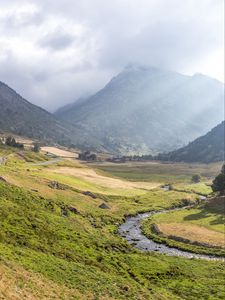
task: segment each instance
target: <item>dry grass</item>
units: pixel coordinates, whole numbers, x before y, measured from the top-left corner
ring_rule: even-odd
[[[78,154],[74,152],[66,150],[63,150],[56,147],[42,147],[41,150],[43,152],[47,153],[47,152],[60,157],[75,158],[79,157],[78,156]]]
[[[8,262],[7,265],[0,264],[0,299],[9,300],[21,300],[54,299],[83,299],[83,295],[81,295],[78,291],[74,289],[70,289],[55,283],[34,272],[30,272],[21,267],[14,264]],[[91,295],[85,295],[85,299],[92,299]]]
[[[160,224],[157,224],[157,225],[159,229],[164,235],[169,236],[174,236],[179,237],[190,240],[192,242],[196,242],[205,243],[211,246],[215,246],[225,248],[225,238],[224,233],[219,232],[212,230],[210,230],[204,227],[196,225],[191,224],[177,223],[164,223]]]
[[[56,173],[61,174],[73,176],[80,178],[92,183],[102,186],[110,188],[125,189],[144,189],[149,190],[157,187],[161,185],[160,184],[151,182],[152,183],[142,182],[133,182],[115,178],[110,177],[101,175],[95,172],[95,170],[87,168],[77,168],[63,167],[59,167],[61,168],[56,168],[47,170],[47,171]]]

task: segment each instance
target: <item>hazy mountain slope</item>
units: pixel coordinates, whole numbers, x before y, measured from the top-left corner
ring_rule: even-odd
[[[166,160],[179,162],[183,161],[184,162],[200,162],[207,163],[219,161],[224,161],[225,145],[225,122],[218,125],[205,135],[198,138],[184,147],[175,151],[171,152],[167,154],[160,154],[158,158],[162,160]]]
[[[32,138],[57,142],[62,144],[70,142],[70,130],[61,125],[59,121],[52,115],[46,111],[30,103],[24,99],[19,95],[12,89],[0,81],[0,130],[14,133]]]
[[[172,150],[183,145],[205,133],[217,124],[223,120],[223,84],[215,80],[202,75],[186,76],[173,72],[161,70],[155,68],[129,67],[113,79],[99,92],[85,101],[74,105],[56,114],[62,121],[66,121],[77,125],[86,135],[86,139],[80,138],[79,143],[88,142],[89,147],[123,154],[128,153],[145,153]]]

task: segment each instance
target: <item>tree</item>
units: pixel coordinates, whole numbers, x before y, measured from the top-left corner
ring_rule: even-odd
[[[35,143],[33,147],[33,152],[37,152],[36,153],[40,152],[40,145],[37,143]]]
[[[16,142],[15,138],[10,136],[9,136],[6,138],[5,145],[12,147],[21,148],[19,149],[24,149],[24,145],[21,143]]]
[[[225,165],[224,163],[220,174],[217,175],[213,181],[212,188],[213,192],[219,192],[221,196],[225,194]]]
[[[196,174],[194,175],[193,175],[191,180],[192,180],[193,183],[198,183],[202,180],[201,179],[200,175]]]
[[[5,144],[8,146],[15,147],[16,143],[16,141],[14,137],[8,136],[6,139]]]

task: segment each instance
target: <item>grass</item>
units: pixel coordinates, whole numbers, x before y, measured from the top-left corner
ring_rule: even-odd
[[[183,183],[174,184],[173,187],[176,190],[180,191],[191,192],[206,196],[210,195],[212,192],[212,190],[210,186],[209,182],[200,182],[200,183],[182,184]]]
[[[136,163],[132,163],[118,164],[94,164],[94,167],[100,171],[108,174],[108,176],[113,176],[133,181],[143,181],[167,183],[191,183],[191,177],[195,174],[201,174],[203,181],[210,180],[215,177],[221,169],[222,163],[214,163],[209,165],[201,164],[187,164],[181,163],[179,164],[147,162],[145,163]]]
[[[225,248],[224,236],[224,232],[220,232],[212,230],[207,229],[206,227],[197,225],[184,223],[180,223],[176,221],[176,223],[173,222],[169,223],[161,223],[157,224],[157,225],[159,229],[165,236],[170,237],[172,236],[182,238],[182,239],[190,241],[192,243],[197,243],[205,245],[207,245],[210,247],[220,247]]]
[[[118,224],[123,223],[125,215],[134,214],[140,211],[156,210],[181,205],[184,201],[193,202],[197,199],[197,195],[191,192],[165,191],[158,189],[146,191],[121,191],[117,189],[102,189],[97,185],[88,183],[82,179],[60,174],[52,174],[50,166],[31,166],[27,159],[18,157],[14,152],[10,158],[6,166],[0,166],[0,174],[10,183],[0,182],[0,264],[1,280],[0,291],[5,299],[90,299],[94,300],[131,299],[177,300],[186,299],[224,299],[225,293],[223,286],[225,273],[222,262],[192,260],[151,253],[142,253],[131,246],[117,234]],[[52,189],[48,185],[50,180],[55,180],[66,185],[65,190]],[[53,166],[58,167],[67,166],[77,168],[76,163],[69,161],[63,161]],[[83,195],[82,188],[93,190],[96,194],[96,199]],[[98,208],[102,202],[106,202],[110,209],[106,210]],[[33,162],[43,160],[42,156],[31,156]],[[70,207],[75,207],[78,212],[72,213]]]

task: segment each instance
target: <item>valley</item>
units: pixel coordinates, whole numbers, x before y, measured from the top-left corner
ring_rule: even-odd
[[[136,0],[113,1],[93,0],[74,1],[0,0],[0,296],[0,300],[225,300],[225,118],[224,47],[224,1]]]
[[[148,252],[137,249],[120,235],[118,230],[128,216],[134,216],[138,213],[158,211],[188,205],[193,206],[188,209],[156,215],[143,221],[142,230],[146,236],[161,244],[204,255],[221,256],[224,250],[220,237],[223,221],[218,202],[211,201],[208,205],[198,194],[208,196],[213,192],[208,185],[221,169],[221,162],[206,165],[202,164],[170,164],[157,162],[116,164],[105,162],[84,163],[74,158],[69,157],[59,150],[57,157],[48,156],[45,148],[39,154],[29,150],[19,150],[0,144],[0,157],[6,157],[6,162],[0,166],[0,217],[1,221],[0,248],[0,265],[1,275],[0,294],[3,299],[25,299],[97,299],[101,300],[110,299],[189,299],[220,299],[224,298],[223,278],[224,274],[223,262],[173,256],[162,254],[158,251]],[[172,239],[152,234],[150,230],[153,221],[167,236],[169,228],[164,232],[163,224],[172,224],[174,233],[178,227],[176,235],[180,236],[181,226],[174,227],[174,220],[192,230],[195,225],[205,229],[205,239],[210,238],[209,232],[213,231],[220,242],[216,247],[202,247],[186,243],[181,245]],[[191,179],[194,174],[201,174],[201,183],[192,183]],[[172,189],[168,190],[161,187],[168,184],[172,185]],[[213,277],[209,276],[213,269]]]

